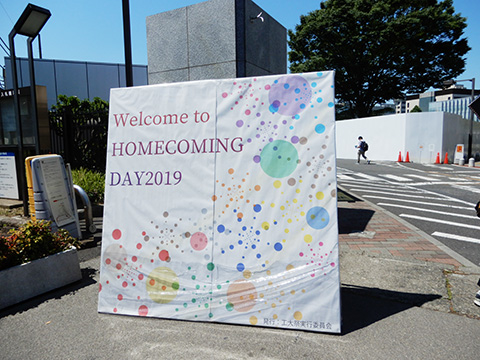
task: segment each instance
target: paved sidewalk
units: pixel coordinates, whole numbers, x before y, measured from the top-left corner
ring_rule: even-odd
[[[291,359],[295,358],[364,359],[475,359],[480,352],[480,308],[473,304],[480,268],[447,248],[437,241],[389,212],[361,199],[354,202],[339,201],[340,265],[342,296],[342,332],[340,336],[327,334],[234,325],[132,317],[97,313],[98,277],[101,232],[84,240],[85,248],[79,252],[83,277],[82,281],[0,311],[0,359],[198,359]],[[102,222],[101,213],[94,220],[100,232]]]

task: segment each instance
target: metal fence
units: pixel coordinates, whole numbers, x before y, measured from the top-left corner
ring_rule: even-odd
[[[61,111],[53,110],[49,112],[50,135],[51,141],[51,152],[62,155],[66,163],[70,163],[71,167],[75,169],[82,167],[91,170],[105,172],[107,140],[108,118],[108,110],[91,111],[87,112],[77,111],[73,112],[70,107],[65,107]]]

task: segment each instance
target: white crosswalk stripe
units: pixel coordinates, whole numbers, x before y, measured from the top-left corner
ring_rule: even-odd
[[[480,230],[480,226],[462,223],[447,221],[439,219],[425,217],[408,214],[400,214],[400,218],[401,217],[431,222],[438,223],[446,225],[450,225],[458,227],[463,227],[471,229]]]
[[[395,175],[389,174],[381,174],[379,175],[388,179],[400,182],[410,182],[414,180],[408,178]]]
[[[436,232],[432,233],[432,236],[436,236],[451,239],[468,242],[480,244],[480,239],[476,239],[474,238],[468,237],[452,234],[445,233],[441,232]]]
[[[407,175],[407,176],[415,178],[422,180],[429,181],[440,181],[440,179],[429,177],[418,175],[412,174],[411,174]]]

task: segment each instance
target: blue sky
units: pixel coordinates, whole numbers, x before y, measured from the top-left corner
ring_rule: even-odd
[[[0,0],[0,36],[8,45],[8,36],[15,23],[29,2],[50,10],[53,14],[41,32],[42,55],[46,59],[53,59],[124,63],[123,34],[122,0]],[[132,58],[134,64],[147,64],[146,31],[145,18],[150,15],[202,2],[198,0],[130,0],[130,6],[132,41]],[[478,17],[480,13],[480,0],[454,0],[454,9],[468,19],[465,34],[472,49],[467,55],[466,70],[458,79],[476,78],[477,88],[480,86],[480,28]],[[257,4],[286,28],[292,30],[299,21],[300,16],[319,8],[320,0],[255,0]],[[16,35],[15,47],[17,56],[26,57],[26,38]],[[6,52],[0,49],[1,65]],[[35,41],[34,54],[38,57],[38,47]],[[470,82],[463,85],[470,87]]]

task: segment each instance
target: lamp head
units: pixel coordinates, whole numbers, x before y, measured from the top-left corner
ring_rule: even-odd
[[[48,20],[51,15],[49,10],[29,3],[18,20],[14,26],[13,30],[17,34],[23,35],[29,37],[35,38]]]

